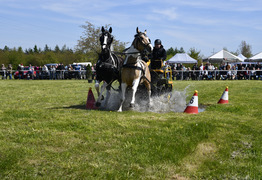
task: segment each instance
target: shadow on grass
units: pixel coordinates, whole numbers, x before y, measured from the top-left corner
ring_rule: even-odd
[[[61,107],[64,109],[79,109],[86,110],[86,105],[85,104],[81,104],[79,105],[73,105],[66,107]]]
[[[86,105],[84,104],[80,104],[78,105],[73,105],[69,106],[57,107],[49,108],[52,109],[77,109],[84,110],[88,110],[90,109],[86,109]],[[94,110],[103,111],[110,111],[102,108],[98,108],[100,109],[96,109]]]
[[[82,104],[77,105],[66,106],[60,107],[54,107],[48,109],[79,109],[86,110],[86,105]]]

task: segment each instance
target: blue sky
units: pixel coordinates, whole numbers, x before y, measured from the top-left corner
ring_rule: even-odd
[[[74,49],[84,30],[80,26],[85,24],[86,20],[97,26],[101,26],[107,24],[111,24],[115,38],[123,42],[132,42],[137,27],[144,32],[145,28],[152,42],[157,38],[161,39],[164,46],[167,49],[171,47],[183,47],[186,52],[191,48],[195,48],[200,51],[203,56],[210,56],[214,50],[216,53],[225,47],[230,51],[236,51],[243,40],[252,46],[252,53],[256,54],[262,51],[262,0],[160,0],[156,1],[152,0],[131,0],[127,1],[119,0],[113,0],[109,1],[105,0],[0,0],[0,49],[6,45],[11,48],[20,46],[24,49],[28,48],[32,48],[36,45],[43,49],[46,44],[53,49],[57,44],[60,48],[64,45]]]

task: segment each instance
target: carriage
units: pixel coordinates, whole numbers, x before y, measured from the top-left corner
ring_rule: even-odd
[[[148,61],[149,68],[150,66],[151,68],[150,72],[151,76],[151,86],[152,96],[158,96],[163,94],[172,92],[173,87],[172,74],[172,70],[170,66],[168,65],[164,65],[162,60],[156,60],[154,61]]]
[[[98,61],[96,65],[97,77],[97,81],[95,86],[98,94],[98,99],[96,103],[97,106],[100,106],[103,99],[103,95],[102,94],[105,89],[107,90],[105,102],[105,107],[107,107],[111,92],[112,83],[116,80],[120,83],[119,89],[121,94],[120,99],[120,106],[118,110],[120,112],[122,112],[122,107],[124,102],[126,98],[126,90],[131,89],[132,91],[131,96],[130,107],[132,108],[135,106],[136,96],[138,94],[142,95],[142,99],[146,100],[149,108],[150,106],[150,100],[151,96],[158,96],[172,91],[173,85],[172,81],[170,78],[172,73],[171,68],[167,66],[163,66],[162,60],[156,60],[147,62],[143,61],[143,58],[153,51],[153,47],[149,38],[148,38],[146,34],[146,30],[142,33],[137,27],[135,36],[131,46],[125,50],[122,54],[126,56],[124,60],[114,54],[117,52],[112,52],[110,48],[113,40],[111,26],[108,31],[103,27],[101,28],[102,34],[100,38],[101,48],[101,53],[99,57]],[[99,85],[102,81],[104,82],[101,88],[101,93],[100,90]]]

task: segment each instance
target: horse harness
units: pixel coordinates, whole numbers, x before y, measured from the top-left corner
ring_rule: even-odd
[[[112,69],[114,73],[118,72],[119,70],[118,71],[119,64],[117,60],[118,59],[116,55],[113,54],[109,56],[109,58],[104,61],[98,61],[97,66],[100,69],[105,70]],[[112,63],[109,61],[112,60]]]
[[[138,60],[137,62],[125,64],[121,67],[123,68],[127,68],[139,70],[143,73],[142,74],[140,81],[141,81],[142,78],[146,79],[149,83],[151,83],[149,79],[145,76],[145,67],[143,63],[142,64],[142,60]],[[134,64],[137,64],[137,63],[141,66],[137,66]]]

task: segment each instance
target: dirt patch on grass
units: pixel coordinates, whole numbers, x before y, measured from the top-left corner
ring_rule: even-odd
[[[205,161],[212,158],[212,157],[215,153],[217,149],[215,144],[211,143],[200,143],[202,144],[198,144],[198,147],[197,145],[196,149],[193,154],[190,155],[185,158],[181,166],[183,172],[187,172],[190,174],[198,170],[198,169],[204,161]]]

